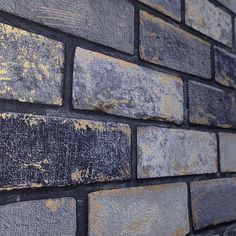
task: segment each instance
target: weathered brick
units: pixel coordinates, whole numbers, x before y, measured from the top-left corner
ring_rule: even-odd
[[[226,51],[216,47],[214,48],[215,66],[215,80],[219,83],[225,86],[230,87],[236,88],[236,55],[226,52]]]
[[[142,235],[156,236],[158,234],[163,236],[176,235],[186,235],[189,231],[188,215],[187,196],[187,191],[186,184],[182,183],[176,183],[178,184],[173,184],[122,189],[111,190],[96,192],[89,194],[89,235],[94,236],[98,236],[102,235],[106,236],[115,235],[125,236]]]
[[[185,130],[154,127],[138,127],[137,135],[138,163],[138,178],[147,178],[169,176],[184,175],[208,173],[213,173],[217,172],[217,143],[215,134],[205,132]]]
[[[44,235],[51,236],[57,235],[70,236],[76,236],[76,203],[75,199],[71,198],[59,198],[55,199],[40,200],[21,202],[9,204],[10,205],[0,206],[0,235],[5,236],[33,236],[31,235],[40,236]]]
[[[76,109],[96,110],[100,110],[107,113],[135,118],[152,119],[173,121],[177,123],[182,123],[183,119],[183,85],[180,78],[159,72],[117,59],[95,52],[87,50],[81,48],[77,48],[75,56],[73,86],[73,104]]]
[[[129,53],[133,53],[134,27],[134,8],[131,2],[127,0],[78,0],[74,1],[60,0],[30,0],[32,1],[24,0],[19,1],[17,0],[0,0],[0,9],[31,20],[68,33],[117,49]]]
[[[236,234],[236,228],[228,230],[222,234],[224,235],[222,236],[235,236]]]
[[[64,45],[60,42],[35,34],[1,23],[0,28],[0,98],[17,100],[23,102],[43,103],[44,104],[62,105],[63,70],[64,62]]]
[[[204,125],[210,125],[219,127],[226,128],[236,127],[236,109],[235,111],[236,103],[236,94],[232,92],[226,92],[223,90],[196,82],[190,81],[188,86],[189,104],[189,119],[191,123],[199,124]]]
[[[181,0],[138,0],[141,2],[163,13],[164,14],[169,16],[179,21],[181,20]]]
[[[229,46],[232,46],[232,20],[230,15],[210,2],[206,0],[197,0],[199,1],[186,0],[185,8],[186,14],[185,18],[186,20],[186,24],[198,31],[220,42]]]
[[[235,200],[236,194],[236,178],[226,178],[224,179],[220,179],[200,181],[192,182],[191,185],[191,199],[193,220],[193,224],[195,229],[200,229],[208,226],[230,221],[236,219],[236,204]]]
[[[140,55],[143,60],[171,68],[180,71],[185,72],[206,78],[211,78],[210,45],[202,40],[166,22],[143,11],[141,11],[140,16]]]
[[[0,142],[1,149],[0,152],[0,188],[3,189],[51,186],[59,186],[77,183],[102,182],[107,181],[128,179],[130,176],[130,129],[128,125],[122,124],[98,122],[82,120],[68,119],[37,116],[23,115],[11,113],[5,113],[0,115],[0,125],[1,129]]]
[[[228,10],[234,11],[232,12],[236,13],[236,7],[235,0],[216,0],[219,2],[228,8],[230,9]]]
[[[224,133],[219,133],[220,151],[220,161],[221,171],[224,172],[235,172],[236,170],[236,160],[235,156],[236,150],[236,134]]]

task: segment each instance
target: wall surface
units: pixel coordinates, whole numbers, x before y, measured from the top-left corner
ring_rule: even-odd
[[[236,46],[236,0],[47,0],[0,0],[0,196],[0,236],[7,236],[153,236],[236,236]]]

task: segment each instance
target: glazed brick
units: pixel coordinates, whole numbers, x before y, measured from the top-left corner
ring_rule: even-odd
[[[147,5],[148,6],[152,7],[152,8],[157,10],[166,15],[169,16],[178,21],[181,21],[181,0],[138,0],[141,2]]]
[[[210,2],[206,0],[197,0],[199,1],[186,0],[185,8],[186,16],[185,14],[186,24],[198,31],[220,42],[229,46],[232,46],[232,20],[230,15]]]
[[[62,105],[62,95],[64,63],[64,45],[60,42],[32,33],[1,23],[0,26],[0,98],[17,100],[23,102],[38,103],[56,105]]]
[[[236,100],[235,93],[231,92],[227,92],[223,90],[213,87],[196,82],[190,81],[188,85],[189,107],[189,119],[191,123],[218,127],[227,128],[236,127],[236,109],[235,111],[236,104]]]
[[[68,119],[16,114],[12,113],[4,113],[0,115],[0,125],[1,129],[0,142],[1,149],[0,162],[0,189],[6,189],[51,186],[58,186],[69,185],[79,183],[102,182],[114,180],[122,180],[130,178],[130,131],[129,125],[106,122],[108,123],[82,120]]]
[[[171,176],[186,175],[209,173],[213,173],[217,172],[217,143],[215,134],[204,132],[187,130],[152,127],[138,127],[137,134],[137,149],[138,169],[137,167],[138,178],[147,178]]]
[[[140,16],[140,57],[144,60],[156,64],[174,69],[179,71],[184,72],[202,77],[208,79],[211,77],[210,45],[198,38],[166,22],[143,11],[141,11]]]
[[[80,48],[77,48],[75,54],[73,84],[73,105],[76,109],[95,110],[99,110],[111,114],[140,119],[150,119],[172,121],[176,123],[182,123],[183,119],[183,84],[180,78],[159,72],[117,59],[95,52]]]
[[[134,29],[134,6],[127,0],[83,0],[69,1],[63,0],[30,0],[32,1],[24,0],[19,1],[17,0],[0,0],[0,10],[2,10],[48,26],[52,28],[55,28],[67,33],[117,49],[129,53],[133,53]]]
[[[214,48],[215,66],[215,79],[218,83],[228,87],[231,87],[236,89],[236,55],[226,52],[226,51],[216,47]]]
[[[191,199],[193,220],[193,224],[195,229],[201,229],[208,226],[212,225],[216,225],[225,222],[231,221],[236,219],[236,205],[235,201],[236,193],[236,178],[224,178],[226,179],[221,179],[198,181],[191,183]]]
[[[236,150],[236,134],[224,133],[219,133],[220,152],[220,161],[221,171],[224,172],[235,172],[236,170],[236,160],[235,156]]]
[[[119,189],[96,192],[89,194],[89,224],[88,228],[90,236],[98,236],[123,235],[127,236],[142,235],[156,236],[158,231],[158,235],[166,236],[173,235],[186,235],[189,231],[187,196],[187,186],[183,183],[178,183],[176,184],[172,184],[156,186],[149,186],[124,189]]]
[[[31,235],[40,236],[44,235],[51,236],[57,235],[70,236],[76,236],[76,203],[75,199],[71,198],[57,198],[59,199],[54,199],[38,200],[21,202],[9,204],[10,205],[0,206],[0,222],[1,226],[0,231],[0,235],[5,236],[33,236]]]

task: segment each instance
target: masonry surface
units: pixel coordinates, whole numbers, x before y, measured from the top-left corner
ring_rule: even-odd
[[[78,0],[73,1],[61,0],[34,0],[28,1],[0,0],[0,226],[0,236],[113,236],[236,236],[236,35],[236,2],[232,0]]]

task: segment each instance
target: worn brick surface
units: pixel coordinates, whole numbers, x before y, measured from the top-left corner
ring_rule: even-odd
[[[236,234],[236,228],[228,230],[222,234],[224,235],[222,236],[235,236]]]
[[[187,191],[186,184],[182,183],[164,185],[132,188],[102,191],[89,194],[89,224],[88,228],[90,236],[98,236],[102,235],[106,236],[115,235],[125,236],[142,235],[156,236],[157,234],[162,236],[179,235],[186,235],[189,231],[187,199]]]
[[[35,34],[4,24],[0,24],[0,98],[8,99],[12,99],[24,102],[31,102],[58,105],[62,105],[62,91],[63,81],[64,59],[64,45],[60,42]]]
[[[220,151],[220,161],[221,171],[224,172],[232,172],[236,171],[236,155],[235,157],[236,151],[236,134],[224,133],[219,133]]]
[[[68,33],[120,50],[129,53],[133,53],[134,25],[134,6],[127,0],[80,0],[71,1],[63,0],[30,0],[32,1],[24,0],[19,1],[17,0],[0,0],[0,9],[31,20]]]
[[[191,123],[206,125],[209,125],[226,128],[236,127],[236,94],[232,92],[226,92],[226,91],[196,82],[190,81],[188,86],[189,104],[189,118]]]
[[[214,51],[215,63],[215,80],[219,83],[223,85],[228,87],[232,87],[236,89],[236,55],[234,54],[229,53],[223,50],[216,47],[215,47]]]
[[[230,10],[234,12],[235,14],[236,12],[236,7],[235,0],[216,0],[219,2],[229,9]]]
[[[181,20],[181,0],[137,0],[163,13],[179,21]]]
[[[143,11],[141,11],[140,16],[140,55],[143,60],[171,68],[180,71],[200,76],[204,78],[211,78],[210,46],[209,44],[194,36],[166,22]]]
[[[200,229],[208,226],[230,221],[236,219],[236,205],[235,201],[236,193],[236,178],[226,178],[224,179],[220,179],[200,181],[192,182],[191,185],[191,199],[193,220],[193,224],[195,229]]]
[[[76,236],[76,203],[75,199],[71,198],[59,198],[57,199],[38,200],[14,203],[0,207],[0,235],[5,236],[33,236],[31,235],[40,236],[44,235],[51,236],[59,235],[68,236]]]
[[[229,46],[233,45],[232,44],[232,20],[230,15],[221,9],[215,6],[214,4],[207,0],[197,0],[199,1],[186,0],[185,8],[186,12],[185,20],[186,18],[186,24],[190,26],[196,30],[216,40]]]
[[[121,124],[96,122],[92,121],[44,117],[5,113],[0,115],[0,125],[1,129],[0,142],[1,149],[0,152],[0,188],[12,188],[68,185],[76,183],[103,182],[103,181],[129,179],[130,175],[130,130],[129,126]]]
[[[183,85],[181,79],[167,74],[162,73],[143,67],[94,52],[80,48],[77,48],[75,56],[73,86],[73,104],[76,109],[96,110],[100,110],[107,113],[135,118],[152,119],[172,121],[178,123],[182,123],[183,117]]]
[[[213,173],[217,171],[217,146],[215,134],[205,132],[185,130],[153,127],[138,127],[137,135],[138,163],[138,178],[147,178],[167,176],[186,175],[208,173]]]

